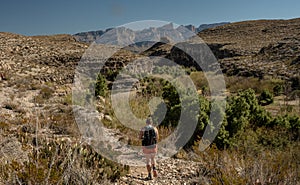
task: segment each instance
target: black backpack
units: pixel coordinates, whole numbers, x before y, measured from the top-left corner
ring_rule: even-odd
[[[146,128],[145,126],[144,134],[142,142],[142,146],[146,146],[148,148],[154,148],[157,142],[156,133],[154,127],[150,126],[150,128],[148,125]]]

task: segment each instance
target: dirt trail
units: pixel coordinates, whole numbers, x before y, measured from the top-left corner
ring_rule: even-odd
[[[164,160],[158,160],[157,169],[158,173],[158,177],[148,181],[144,179],[147,177],[147,172],[146,167],[130,167],[130,174],[122,178],[115,184],[119,184],[123,185],[127,184],[136,185],[140,184],[143,185],[162,185],[169,184],[167,185],[196,184],[205,184],[205,182],[200,183],[199,180],[198,169],[199,171],[200,164],[196,162],[177,159],[169,158]]]

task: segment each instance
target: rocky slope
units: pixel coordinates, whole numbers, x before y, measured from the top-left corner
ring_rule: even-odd
[[[42,184],[60,182],[70,182],[77,183],[87,181],[91,178],[83,174],[94,171],[89,167],[83,167],[79,168],[71,165],[73,160],[71,155],[77,159],[79,165],[85,165],[93,161],[88,156],[95,156],[96,153],[82,145],[72,112],[70,91],[74,76],[74,70],[83,53],[88,46],[78,42],[71,36],[67,35],[43,36],[29,37],[7,33],[0,33],[0,71],[1,75],[0,82],[0,129],[1,157],[0,184]],[[89,154],[77,153],[78,150],[85,150],[89,150]],[[38,170],[42,170],[46,173],[37,173]],[[101,155],[97,157],[101,160]]]
[[[292,19],[290,20],[267,20],[249,21],[233,23],[210,29],[205,30],[198,34],[209,46],[213,46],[218,45],[218,48],[212,47],[212,50],[216,55],[222,65],[225,72],[232,75],[258,76],[261,77],[268,75],[287,79],[300,73],[298,62],[300,46],[299,48],[300,24],[300,19]]]
[[[0,105],[1,122],[13,123],[14,127],[24,123],[30,123],[32,118],[33,114],[37,114],[37,109],[41,112],[45,111],[49,118],[58,109],[65,110],[69,115],[70,120],[66,119],[64,122],[73,125],[70,112],[71,108],[63,103],[66,99],[66,95],[70,94],[74,76],[74,70],[84,51],[88,45],[76,42],[74,38],[68,35],[43,36],[29,37],[7,33],[0,33],[0,66],[1,78],[0,82],[1,94]],[[52,121],[52,127],[63,128],[60,124],[56,123],[56,127]],[[64,115],[59,113],[55,115]]]
[[[28,37],[6,33],[0,33],[1,54],[0,56],[2,73],[6,73],[4,78],[12,79],[10,81],[15,81],[18,79],[27,80],[35,80],[39,83],[50,81],[62,84],[72,83],[72,71],[77,63],[80,59],[84,51],[87,47],[87,45],[76,42],[74,38],[68,35],[44,36]]]

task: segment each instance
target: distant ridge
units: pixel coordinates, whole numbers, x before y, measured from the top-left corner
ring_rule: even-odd
[[[109,28],[105,30],[101,30],[84,32],[77,33],[73,35],[76,40],[81,42],[90,43],[98,39],[99,38],[105,33],[109,31],[114,28]],[[206,24],[202,24],[198,27],[196,27],[193,25],[189,25],[183,26],[186,28],[191,31],[195,33],[198,33],[206,29],[224,25],[227,24],[231,23],[229,22],[219,22],[221,23]],[[129,34],[135,34],[139,31],[134,31]],[[156,29],[161,29],[167,26],[165,25]]]

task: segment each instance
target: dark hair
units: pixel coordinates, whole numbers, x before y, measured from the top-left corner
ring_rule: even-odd
[[[153,121],[151,117],[148,117],[146,121],[147,124],[153,124]]]

